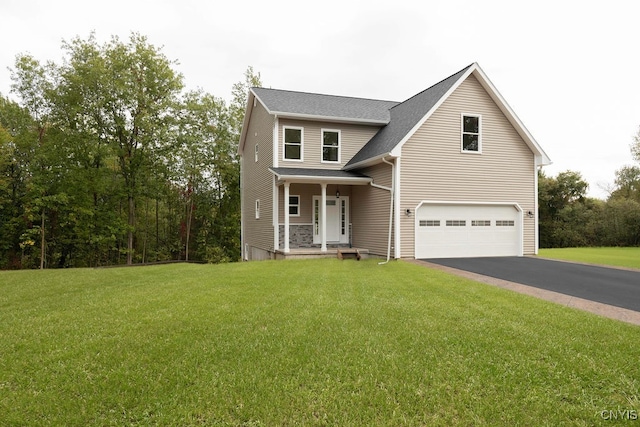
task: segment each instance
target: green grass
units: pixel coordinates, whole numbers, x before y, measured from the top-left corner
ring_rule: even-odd
[[[640,247],[587,247],[583,248],[569,248],[539,249],[539,256],[549,258],[587,263],[607,265],[623,267],[640,269]]]
[[[176,265],[130,268],[0,272],[0,426],[121,426],[159,426],[390,425],[507,425],[540,426],[612,424],[601,417],[601,410],[640,410],[640,328],[403,262],[380,266],[374,261],[315,260],[217,265]]]

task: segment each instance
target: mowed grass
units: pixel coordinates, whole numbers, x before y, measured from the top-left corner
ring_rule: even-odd
[[[129,268],[0,272],[0,425],[147,426],[403,425],[524,425],[594,425],[607,423],[602,411],[640,410],[640,328],[403,262],[380,266],[374,261],[339,261],[334,259],[218,265],[175,265]]]
[[[571,261],[631,268],[640,269],[640,247],[586,247],[582,248],[565,248],[543,249],[539,249],[539,256],[548,258]]]

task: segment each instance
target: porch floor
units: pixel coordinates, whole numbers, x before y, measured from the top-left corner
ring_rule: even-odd
[[[338,250],[347,250],[347,248],[327,248],[327,252],[322,252],[320,248],[291,248],[288,254],[281,250],[275,251],[275,259],[292,259],[315,258],[337,258]],[[357,248],[353,248],[349,248],[349,250],[358,250],[362,258],[369,258],[369,249]]]

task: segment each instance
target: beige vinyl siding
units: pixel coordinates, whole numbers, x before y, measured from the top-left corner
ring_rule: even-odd
[[[358,125],[327,122],[321,122],[285,119],[281,118],[279,122],[278,149],[279,167],[293,167],[327,169],[341,169],[378,131],[380,127],[374,126]],[[283,154],[283,128],[288,126],[297,127],[303,127],[303,162],[285,160]],[[340,130],[341,134],[340,147],[340,163],[332,163],[322,162],[322,129],[329,130]]]
[[[533,254],[535,250],[535,218],[527,218],[526,211],[535,211],[535,172],[534,155],[474,76],[470,76],[462,83],[402,148],[400,213],[409,208],[415,215],[415,209],[421,200],[491,202],[517,202],[523,210],[524,244],[524,254]],[[482,118],[481,132],[482,144],[482,154],[461,152],[461,114],[480,114]],[[414,237],[415,216],[400,215],[402,257],[414,257]]]
[[[353,244],[356,247],[368,249],[371,254],[384,256],[387,252],[390,202],[390,191],[368,186],[352,186],[351,208]],[[383,163],[358,171],[374,179],[374,183],[390,188],[392,181],[391,166]]]
[[[273,134],[274,118],[269,115],[261,104],[257,104],[252,110],[243,153],[243,165],[242,178],[244,211],[242,212],[244,224],[244,243],[264,250],[273,250],[273,241],[274,237],[272,221],[273,215],[273,174],[268,168],[273,164]],[[258,198],[260,202],[260,219],[255,219],[255,202]],[[255,162],[254,152],[256,143],[259,144],[259,151],[258,162]]]

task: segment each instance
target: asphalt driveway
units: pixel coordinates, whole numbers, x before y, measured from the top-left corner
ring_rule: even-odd
[[[425,259],[424,261],[474,273],[551,291],[584,299],[640,312],[640,272],[542,259],[530,257],[482,257],[484,258]]]

